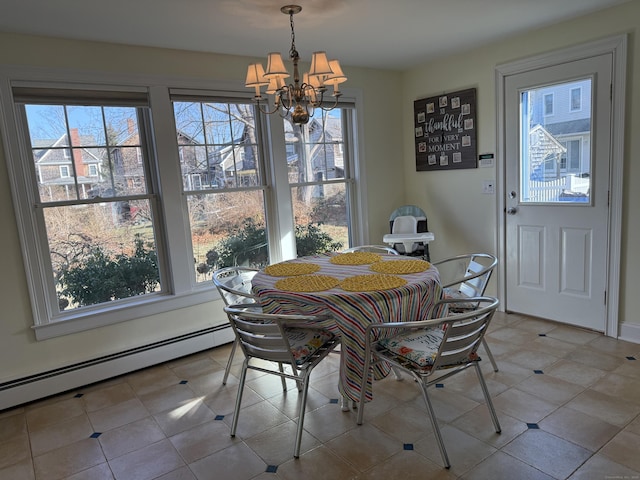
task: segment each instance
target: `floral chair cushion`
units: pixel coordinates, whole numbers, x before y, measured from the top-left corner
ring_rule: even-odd
[[[396,356],[407,361],[411,364],[421,369],[424,369],[432,366],[442,340],[444,335],[444,330],[441,328],[431,328],[427,329],[406,332],[390,338],[380,340],[377,345],[389,351]]]
[[[301,365],[305,363],[322,347],[327,343],[335,338],[335,335],[330,332],[317,329],[297,328],[286,329],[287,336],[296,364]]]

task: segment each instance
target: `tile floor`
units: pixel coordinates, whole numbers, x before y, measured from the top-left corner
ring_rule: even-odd
[[[432,395],[452,465],[450,470],[443,469],[418,386],[408,378],[399,382],[390,377],[374,384],[374,401],[366,405],[364,425],[356,426],[355,412],[342,412],[337,401],[338,354],[330,356],[313,374],[301,458],[295,461],[292,457],[297,391],[293,387],[284,395],[277,377],[251,374],[235,440],[228,436],[238,379],[232,376],[227,386],[220,385],[229,346],[224,346],[0,413],[0,478],[4,480],[36,479],[40,480],[253,479],[467,479],[568,479],[575,480],[640,479],[640,346],[538,319],[497,313],[487,338],[501,369],[495,374],[488,361],[482,366],[503,428],[501,435],[495,434],[472,370],[447,380],[441,388],[433,388]],[[233,373],[239,374],[240,354]]]

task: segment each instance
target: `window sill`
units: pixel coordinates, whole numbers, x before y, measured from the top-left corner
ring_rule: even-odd
[[[213,288],[207,288],[188,293],[177,295],[165,295],[151,296],[147,299],[137,301],[133,304],[124,304],[118,307],[104,308],[81,312],[59,319],[53,319],[50,323],[33,326],[37,340],[40,341],[93,329],[152,315],[171,311],[220,299],[217,291]]]

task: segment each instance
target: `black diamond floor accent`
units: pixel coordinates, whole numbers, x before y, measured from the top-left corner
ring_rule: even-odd
[[[265,472],[268,473],[276,473],[277,471],[278,466],[276,465],[268,465]]]
[[[537,423],[527,423],[527,428],[530,429],[539,429],[539,427]]]
[[[541,370],[534,370],[534,373],[537,374],[543,374],[543,371]]]
[[[99,432],[95,432],[89,436],[91,437],[89,438],[98,438],[103,433]]]
[[[414,450],[414,445],[411,443],[406,443],[404,444],[403,445],[403,449],[406,450]]]
[[[216,415],[214,419],[217,420],[222,420],[224,419],[224,415]]]

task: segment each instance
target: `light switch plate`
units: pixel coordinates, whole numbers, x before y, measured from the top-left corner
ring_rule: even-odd
[[[492,180],[483,180],[482,193],[485,194],[495,194],[495,182]]]

